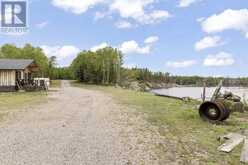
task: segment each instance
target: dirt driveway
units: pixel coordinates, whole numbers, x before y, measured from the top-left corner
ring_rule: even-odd
[[[156,134],[147,129],[147,123],[138,115],[134,112],[127,111],[126,107],[116,104],[111,97],[99,92],[86,90],[70,86],[69,82],[63,81],[61,91],[49,94],[49,100],[46,104],[28,107],[26,110],[3,124],[0,128],[0,165],[91,165],[146,164],[158,164],[159,161],[154,152],[154,143],[158,142]]]

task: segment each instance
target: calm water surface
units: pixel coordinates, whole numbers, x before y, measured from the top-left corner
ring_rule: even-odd
[[[152,92],[160,94],[172,96],[179,97],[190,97],[194,99],[201,99],[201,96],[203,92],[203,87],[176,87],[174,88],[165,89],[153,90]],[[226,91],[230,91],[235,94],[243,98],[248,99],[248,88],[230,87],[223,87],[222,90],[222,92]],[[214,87],[210,87],[212,88],[207,88],[206,92],[206,96],[210,99],[213,93],[216,88]]]

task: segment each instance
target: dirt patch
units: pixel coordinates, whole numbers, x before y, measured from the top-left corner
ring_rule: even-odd
[[[115,103],[112,98],[100,92],[86,90],[70,86],[67,81],[63,81],[61,91],[49,93],[50,100],[45,104],[34,106],[28,106],[27,109],[18,114],[4,123],[0,129],[0,164],[10,165],[17,164],[39,165],[40,164],[68,164],[72,165],[85,164],[104,164],[108,165],[115,164],[151,164],[155,165],[161,163],[156,153],[157,148],[164,140],[155,129],[144,120],[142,115]]]

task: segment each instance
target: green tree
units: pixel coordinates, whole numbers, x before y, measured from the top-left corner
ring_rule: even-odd
[[[95,52],[88,51],[84,51],[78,54],[76,58],[73,62],[71,66],[72,69],[76,79],[83,82],[93,83],[100,84],[115,84],[119,83],[120,79],[122,60],[122,56],[121,52],[116,49],[109,47],[107,48],[101,49]]]
[[[18,48],[14,45],[8,44],[4,44],[0,49],[0,54],[1,54],[0,58],[17,59],[33,59],[39,67],[40,69],[38,75],[43,76],[48,76],[48,69],[49,71],[48,63],[48,59],[41,48],[37,47],[35,47],[31,46],[33,45],[27,44],[22,48]]]
[[[48,66],[49,70],[49,76],[51,79],[55,79],[55,69],[57,64],[56,61],[56,56],[53,56],[49,58],[49,62]]]

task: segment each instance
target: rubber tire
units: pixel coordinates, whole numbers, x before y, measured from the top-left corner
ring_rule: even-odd
[[[227,114],[225,110],[222,106],[217,103],[213,102],[205,102],[202,104],[201,105],[199,109],[199,114],[201,118],[205,121],[207,121],[213,123],[217,123],[221,121],[225,118]],[[208,112],[210,108],[212,108],[216,110],[217,111],[217,115],[216,117],[212,117],[207,114],[207,110]]]
[[[221,120],[222,121],[223,121],[227,120],[230,116],[230,110],[227,108],[226,107],[222,102],[216,102],[216,105],[217,103],[219,107],[221,107],[224,112],[224,114]]]

